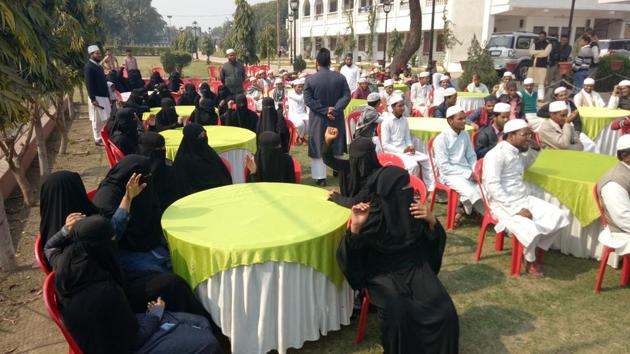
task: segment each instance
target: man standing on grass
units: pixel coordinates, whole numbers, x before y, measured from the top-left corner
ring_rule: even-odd
[[[237,60],[235,49],[228,49],[226,53],[228,60],[222,67],[220,71],[220,79],[223,85],[227,87],[231,95],[241,94],[244,92],[243,83],[247,78],[245,69],[242,63]]]
[[[111,112],[111,104],[108,86],[103,67],[99,63],[101,59],[100,48],[96,45],[90,45],[88,48],[89,59],[84,68],[84,77],[89,99],[88,104],[88,114],[92,124],[93,136],[96,145],[101,146],[103,145],[99,135],[103,125],[108,119]]]

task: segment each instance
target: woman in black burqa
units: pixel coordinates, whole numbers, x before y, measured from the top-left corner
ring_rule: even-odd
[[[187,313],[164,312],[167,304],[161,298],[148,304],[146,312],[135,312],[127,299],[124,289],[126,281],[115,257],[114,230],[108,219],[94,214],[75,223],[69,235],[70,243],[59,257],[55,278],[55,285],[58,305],[64,324],[83,352],[87,354],[98,353],[124,353],[167,352],[190,353],[221,353],[219,344],[212,334],[208,320],[201,316]]]
[[[446,238],[444,229],[425,206],[414,202],[414,192],[410,185],[410,179],[407,170],[389,165],[380,170],[368,183],[373,194],[370,204],[360,203],[352,207],[350,222],[351,226],[342,240],[337,253],[337,260],[350,285],[355,289],[367,288],[371,303],[377,307],[381,320],[381,338],[384,352],[389,354],[400,353],[457,353],[459,332],[458,317],[453,302],[437,276],[440,269]]]
[[[188,83],[184,85],[184,91],[180,97],[178,104],[183,106],[184,105],[195,105],[195,102],[199,96],[193,83]]]
[[[184,197],[190,194],[209,189],[226,185],[232,184],[231,174],[217,153],[208,144],[208,137],[202,125],[192,123],[185,126],[183,130],[183,137],[179,147],[174,161],[174,165],[178,198]]]
[[[136,152],[138,145],[138,121],[133,109],[129,108],[121,108],[115,114],[115,118],[109,131],[111,141],[115,146],[119,148],[124,155],[132,154]]]
[[[163,136],[154,132],[146,132],[140,136],[138,144],[138,153],[150,159],[150,169],[152,176],[152,180],[156,190],[162,212],[176,200],[176,192],[173,186],[175,179],[174,169],[172,165],[172,161],[166,159],[166,153],[165,140]]]
[[[283,152],[287,153],[289,152],[290,134],[283,115],[282,108],[276,111],[274,99],[265,96],[262,101],[262,112],[257,124],[256,132],[258,137],[263,131],[271,131],[277,133],[280,137]]]
[[[258,115],[247,107],[247,100],[246,96],[242,94],[236,95],[234,100],[235,104],[234,108],[230,107],[228,111],[221,117],[222,125],[238,127],[248,129],[256,134],[258,121]]]
[[[170,91],[177,93],[180,89],[183,84],[183,82],[181,79],[181,74],[177,71],[173,71],[175,72],[172,72],[169,78],[169,84],[168,86]]]
[[[164,84],[164,81],[161,76],[158,72],[154,71],[151,75],[149,81],[146,86],[147,91],[153,91],[157,90],[157,89],[160,84]]]
[[[258,148],[255,157],[248,156],[247,165],[250,173],[248,177],[248,181],[259,182],[272,182],[295,183],[295,176],[293,159],[290,155],[282,151],[280,136],[276,132],[264,131],[258,137]]]
[[[161,98],[161,110],[157,113],[156,118],[156,128],[157,132],[166,130],[173,129],[183,126],[183,119],[180,118],[176,110],[175,105],[171,97]]]
[[[204,126],[213,125],[218,125],[218,116],[216,110],[216,99],[204,97],[199,100],[195,109],[192,113],[190,117],[192,123],[193,122]]]
[[[157,86],[149,96],[147,100],[148,105],[152,108],[155,107],[160,107],[163,98],[172,98],[171,93],[166,84],[162,83]]]

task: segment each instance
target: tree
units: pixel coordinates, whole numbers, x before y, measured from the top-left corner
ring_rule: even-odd
[[[422,25],[422,13],[420,5],[420,0],[409,0],[410,24],[410,29],[407,38],[400,52],[394,56],[390,65],[390,74],[397,73],[400,66],[404,67],[413,55],[419,48],[421,43]]]
[[[260,33],[269,25],[276,26],[277,20],[276,15],[277,7],[277,1],[269,1],[251,5],[252,11],[256,14],[255,18],[254,27],[255,33]],[[285,23],[288,17],[288,0],[279,0],[280,18],[279,23],[281,24],[279,33],[280,45],[287,47],[288,34],[283,24]]]
[[[209,64],[210,62],[210,56],[215,53],[216,48],[214,39],[212,38],[211,34],[205,34],[201,39],[201,47],[200,47],[203,54],[206,55],[206,63]]]
[[[367,53],[369,58],[371,62],[374,62],[374,46],[375,30],[376,18],[377,6],[372,6],[369,8],[368,19],[368,23],[369,31],[367,39]]]
[[[403,38],[402,34],[395,29],[394,30],[389,36],[389,43],[387,56],[390,58],[398,54],[402,46],[402,42]]]
[[[262,60],[267,59],[269,66],[270,64],[271,58],[275,57],[276,49],[276,30],[273,25],[269,24],[260,32],[258,40],[260,57]]]
[[[222,49],[233,48],[236,52],[239,58],[246,64],[254,64],[258,62],[258,59],[256,55],[256,38],[254,30],[254,25],[255,21],[254,14],[251,7],[246,0],[235,0],[236,8],[234,15],[233,26],[228,36],[222,44]]]
[[[344,36],[343,46],[346,53],[353,53],[356,46],[356,42],[354,28],[354,21],[352,8],[344,11],[344,14],[346,18],[347,22],[346,32],[346,36]]]
[[[465,70],[459,80],[460,87],[463,87],[472,81],[472,75],[476,73],[480,76],[482,82],[491,88],[500,81],[495,70],[493,60],[487,50],[481,46],[475,35],[474,34],[467,52],[468,54]]]
[[[192,57],[190,53],[181,51],[168,51],[161,54],[160,59],[161,63],[163,67],[166,72],[171,73],[175,71],[182,72],[183,67],[188,66],[192,61]]]
[[[165,31],[166,23],[154,7],[151,6],[151,0],[136,0],[132,1],[124,0],[105,0],[100,2],[102,3],[102,12],[101,19],[109,42],[114,44],[153,43],[162,41],[165,35]]]

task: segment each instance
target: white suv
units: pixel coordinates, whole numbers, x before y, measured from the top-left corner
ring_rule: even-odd
[[[514,73],[518,81],[526,79],[528,67],[532,64],[529,50],[531,43],[538,38],[537,34],[529,32],[498,32],[492,34],[488,40],[485,47],[489,52],[494,62],[495,69],[501,76],[510,63],[514,66]],[[557,39],[550,37],[546,37],[553,45],[557,45]]]

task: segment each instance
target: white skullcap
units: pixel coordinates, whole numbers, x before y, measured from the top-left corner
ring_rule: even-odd
[[[275,80],[275,84],[280,84],[282,83],[282,79],[280,78],[276,78]]]
[[[225,53],[226,53],[226,55],[234,54],[235,52],[235,50],[231,48],[229,49],[227,49]]]
[[[367,78],[363,77],[361,77],[360,79],[359,77],[358,83],[366,83],[368,82]]]
[[[523,82],[524,85],[527,85],[534,84],[534,82],[533,78],[526,78]]]
[[[630,86],[630,80],[623,80],[617,85],[622,86]]]
[[[553,101],[549,106],[549,112],[552,113],[559,112],[564,110],[568,110],[567,105],[564,101]]]
[[[368,102],[372,102],[379,101],[380,99],[380,94],[376,92],[372,92],[367,96],[367,100]]]
[[[567,91],[567,89],[565,87],[561,86],[559,87],[554,90],[554,94],[556,95],[561,93]]]
[[[269,74],[271,75],[275,73],[274,72],[273,70],[269,70],[268,73]]]
[[[440,77],[440,81],[446,81],[450,80],[450,77],[447,75],[443,75]]]
[[[517,131],[521,129],[529,127],[528,123],[523,119],[512,119],[505,123],[503,130],[504,135],[505,134]]]
[[[250,76],[249,79],[249,81],[256,81],[256,78],[254,76]]]
[[[595,80],[592,78],[587,78],[583,81],[583,85],[593,85],[595,84]]]
[[[386,80],[385,80],[383,84],[385,88],[386,87],[389,86],[393,86],[393,81],[392,79],[388,79]]]
[[[453,95],[457,93],[456,89],[450,87],[445,89],[443,95],[444,97],[448,97]]]
[[[508,71],[505,71],[503,75],[503,77],[511,77],[513,76],[512,72]]]
[[[456,105],[449,107],[446,112],[446,116],[447,118],[453,116],[458,113],[464,111],[462,107],[456,104]]]
[[[257,75],[261,74],[265,74],[265,71],[264,70],[260,70],[255,74]]]
[[[297,79],[293,81],[292,80],[292,85],[296,86],[297,85],[303,85],[305,84],[305,80],[304,78],[300,78],[298,79]]]
[[[422,72],[419,75],[420,78],[429,77],[430,75],[430,73],[426,71]]]
[[[388,101],[388,105],[392,106],[392,105],[402,101],[404,100],[402,96],[397,94],[391,96]]]
[[[621,151],[623,150],[630,149],[630,134],[624,134],[626,135],[622,135],[618,140],[616,146],[617,151]]]
[[[96,45],[91,45],[87,47],[88,54],[92,54],[92,53],[100,50],[98,46]]]
[[[493,112],[497,113],[501,113],[510,112],[511,107],[510,104],[499,102],[500,103],[496,103],[493,109]]]

